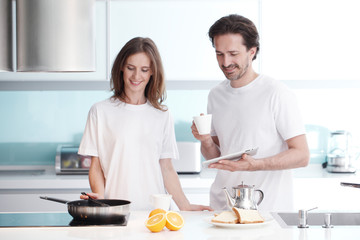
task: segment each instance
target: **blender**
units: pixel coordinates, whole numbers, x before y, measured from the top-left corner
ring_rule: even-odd
[[[349,132],[342,130],[339,131],[331,132],[329,142],[327,157],[327,168],[326,166],[328,172],[337,173],[356,173],[356,168],[352,165],[352,161],[351,156],[349,151],[349,147],[351,139],[351,135]]]

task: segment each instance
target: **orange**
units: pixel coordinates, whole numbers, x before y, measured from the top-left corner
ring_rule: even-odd
[[[164,213],[158,213],[154,215],[146,220],[145,225],[151,232],[159,232],[163,229],[166,224],[166,218]]]
[[[152,210],[149,215],[149,217],[150,217],[158,213],[164,213],[165,215],[166,211],[160,208],[158,208],[153,210]]]
[[[169,230],[176,231],[180,229],[184,226],[184,220],[182,216],[177,212],[172,211],[168,211],[165,215],[166,219],[166,226]]]

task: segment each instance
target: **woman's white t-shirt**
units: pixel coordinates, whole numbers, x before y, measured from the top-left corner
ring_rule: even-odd
[[[99,157],[102,169],[105,179],[105,198],[110,199],[118,199],[131,200],[131,209],[142,210],[147,210],[153,208],[149,203],[150,194],[165,193],[165,189],[162,176],[159,160],[167,158],[175,159],[179,158],[176,142],[173,121],[169,111],[162,111],[155,108],[148,102],[141,105],[135,105],[127,104],[116,99],[111,98],[95,104],[90,109],[84,133],[80,144],[78,154],[83,155],[94,156]]]
[[[259,147],[258,151],[254,158],[261,158],[273,156],[287,149],[286,140],[299,135],[305,134],[305,130],[302,121],[295,96],[284,84],[266,76],[260,75],[253,81],[244,87],[238,88],[232,88],[229,80],[225,80],[210,91],[208,99],[208,113],[213,115],[212,124],[212,136],[217,136],[219,140],[221,155],[225,155],[238,152],[244,150]],[[216,210],[221,209],[226,209],[226,199],[222,189],[223,187],[227,187],[231,191],[233,187],[241,184],[250,185],[255,185],[255,188],[260,189],[264,192],[264,201],[259,205],[259,209],[266,210],[288,210],[292,209],[293,202],[292,183],[292,175],[291,170],[265,171],[252,171],[254,172],[240,171],[233,172],[227,171],[219,170],[211,188],[210,201],[210,206]]]

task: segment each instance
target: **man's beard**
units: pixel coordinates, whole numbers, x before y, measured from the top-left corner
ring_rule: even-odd
[[[223,72],[224,74],[228,80],[238,80],[243,77],[246,73],[248,69],[249,65],[249,63],[247,63],[245,67],[241,69],[240,68],[239,65],[235,64],[237,65],[232,64],[228,66],[227,67],[223,66],[222,67],[223,70],[227,68],[234,67],[234,65],[236,69],[240,69],[241,71],[238,74],[234,75],[227,74],[224,70]]]

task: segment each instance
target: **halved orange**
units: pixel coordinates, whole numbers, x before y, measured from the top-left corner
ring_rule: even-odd
[[[164,213],[165,215],[166,211],[164,209],[158,208],[153,210],[152,210],[149,215],[149,217],[150,217],[158,213]]]
[[[184,226],[184,220],[180,213],[172,211],[168,211],[165,215],[166,219],[166,226],[169,230],[176,231],[180,229]]]
[[[163,229],[166,224],[166,218],[164,213],[158,213],[154,215],[146,220],[145,225],[151,232],[159,232]]]

